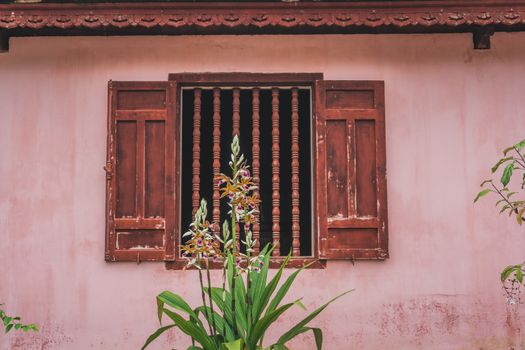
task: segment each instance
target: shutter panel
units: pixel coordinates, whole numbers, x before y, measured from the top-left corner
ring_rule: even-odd
[[[385,140],[384,83],[379,81],[316,81],[316,136],[317,140],[316,187],[316,204],[319,222],[319,241],[320,258],[331,259],[384,259],[388,257],[388,241]]]
[[[109,81],[108,145],[106,169],[107,175],[107,191],[106,252],[105,257],[107,261],[155,261],[174,260],[176,220],[176,171],[177,141],[176,82],[113,82]]]

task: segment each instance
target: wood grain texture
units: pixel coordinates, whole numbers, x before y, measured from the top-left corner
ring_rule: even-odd
[[[108,148],[106,166],[107,191],[106,208],[106,252],[105,257],[107,261],[164,261],[175,259],[174,248],[175,230],[177,226],[176,207],[175,168],[176,152],[175,127],[176,123],[174,83],[162,82],[109,82]]]
[[[320,257],[330,259],[374,259],[381,260],[388,257],[388,231],[386,185],[386,161],[384,116],[384,83],[377,81],[318,81],[316,85],[316,95],[317,117],[316,128],[318,147],[316,170],[317,177],[316,206],[319,215]]]

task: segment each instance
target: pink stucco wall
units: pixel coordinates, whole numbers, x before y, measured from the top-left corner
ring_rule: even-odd
[[[172,289],[197,302],[195,272],[166,271],[161,263],[130,263],[108,264],[104,262],[104,230],[106,111],[106,85],[108,80],[165,80],[170,72],[194,71],[323,72],[326,79],[376,79],[386,81],[388,189],[391,258],[384,262],[330,262],[325,270],[307,270],[294,288],[294,297],[303,295],[306,306],[313,307],[340,291],[355,287],[355,292],[332,306],[314,322],[325,330],[325,349],[516,349],[524,346],[522,307],[507,307],[497,275],[503,266],[524,260],[525,233],[513,221],[496,213],[491,199],[473,206],[472,199],[501,148],[523,137],[525,74],[525,34],[495,34],[490,51],[473,51],[470,35],[290,36],[266,36],[34,38],[13,38],[10,53],[0,55],[0,300],[8,304],[8,310],[42,326],[41,334],[0,336],[0,349],[138,349],[156,325],[154,296],[163,289]],[[174,331],[151,349],[181,348],[188,340]],[[292,349],[313,349],[313,344],[307,336],[293,343]],[[299,311],[279,325],[289,324],[303,315]],[[270,338],[279,335],[278,325]]]

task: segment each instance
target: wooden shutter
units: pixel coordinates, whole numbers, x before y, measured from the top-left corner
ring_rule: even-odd
[[[388,257],[388,239],[385,140],[384,83],[379,81],[316,81],[316,136],[317,140],[316,187],[316,204],[319,217],[320,258],[331,259],[384,259]]]
[[[106,252],[105,257],[107,261],[155,261],[174,260],[175,232],[177,226],[176,205],[176,158],[178,154],[176,150],[178,135],[175,131],[176,127],[176,82],[113,82],[109,81],[108,147],[106,168],[107,178],[107,193]]]

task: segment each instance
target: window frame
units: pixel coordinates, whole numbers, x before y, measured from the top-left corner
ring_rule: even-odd
[[[316,81],[323,80],[323,73],[256,73],[241,72],[237,73],[169,73],[168,83],[176,83],[176,107],[177,120],[180,125],[181,103],[181,93],[183,88],[204,86],[209,87],[213,85],[242,87],[246,86],[271,87],[277,87],[297,85],[310,87],[311,93],[311,115],[312,121],[310,131],[312,161],[311,165],[312,181],[311,195],[312,207],[312,225],[311,229],[312,239],[312,256],[304,257],[291,257],[286,268],[297,268],[307,265],[311,268],[326,268],[326,260],[319,260],[319,218],[317,214],[316,195],[317,186],[315,181],[316,157],[317,151],[316,140],[315,95]],[[175,261],[165,261],[166,269],[181,269],[186,265],[186,261],[181,257],[180,246],[181,239],[180,234],[184,228],[179,227],[175,235]],[[279,268],[286,257],[270,257],[270,268]],[[179,194],[181,184],[180,163],[176,170],[177,178],[176,186]],[[211,268],[222,268],[222,263],[211,263]],[[180,162],[181,154],[177,154],[176,158]],[[176,151],[180,153],[180,144]],[[180,209],[180,197],[177,201]],[[178,214],[180,223],[180,212]]]

